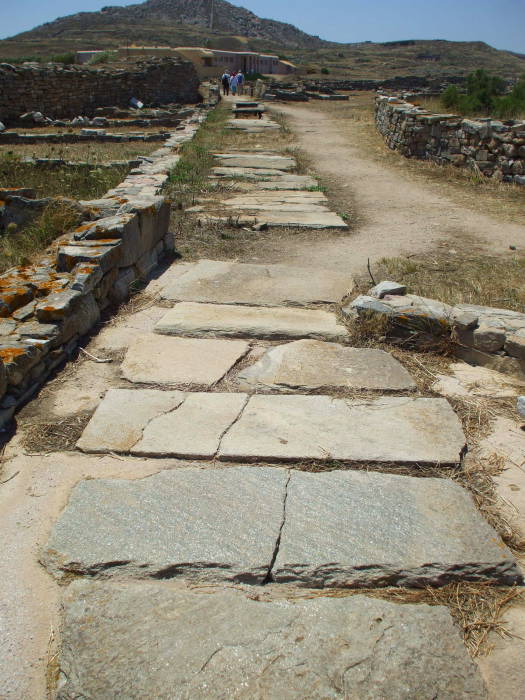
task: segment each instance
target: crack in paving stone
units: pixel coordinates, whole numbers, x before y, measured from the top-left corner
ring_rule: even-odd
[[[265,585],[274,581],[272,574],[272,571],[279,552],[282,534],[286,518],[286,506],[288,494],[288,487],[292,473],[290,469],[288,472],[288,478],[285,484],[283,503],[283,510],[282,519],[274,551],[267,575],[262,583]]]

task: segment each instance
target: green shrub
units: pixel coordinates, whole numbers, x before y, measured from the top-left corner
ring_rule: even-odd
[[[451,84],[442,94],[441,101],[445,108],[453,110],[463,115],[478,115],[491,116],[504,119],[510,119],[518,116],[525,111],[525,76],[519,80],[510,93],[505,94],[506,83],[503,79],[491,75],[484,70],[480,69],[469,75],[466,84],[467,90],[466,94],[460,93],[457,87]]]
[[[321,73],[325,75],[327,75],[331,72],[330,71],[328,68],[324,67],[321,69]]]
[[[96,54],[91,58],[89,59],[88,64],[91,65],[102,64],[106,64],[110,62],[115,60],[118,56],[118,52],[114,51],[108,51],[110,50],[97,54]]]
[[[264,80],[264,76],[261,73],[257,72],[251,72],[246,74],[245,75],[245,80],[248,81],[255,81],[258,79]]]
[[[63,54],[59,54],[51,56],[51,62],[56,63],[62,63],[67,65],[74,64],[76,59],[75,58],[75,54],[71,52],[68,52]]]

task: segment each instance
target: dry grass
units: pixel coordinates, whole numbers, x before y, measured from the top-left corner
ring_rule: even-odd
[[[82,412],[76,415],[59,418],[53,421],[38,421],[27,423],[24,427],[23,447],[28,453],[35,454],[49,453],[61,451],[70,451],[74,450],[77,442],[91,417],[92,412]]]
[[[407,158],[396,151],[389,149],[375,126],[374,117],[374,107],[375,93],[359,92],[351,94],[349,102],[315,103],[315,110],[327,112],[351,145],[382,165],[396,169],[404,176],[418,183],[430,185],[434,191],[447,197],[456,203],[499,220],[513,223],[522,221],[524,196],[523,187],[507,183],[501,183],[491,179],[480,177],[472,170],[451,166],[442,166],[429,161]]]
[[[34,261],[43,250],[55,239],[71,230],[80,223],[82,218],[78,209],[66,201],[58,199],[49,204],[44,210],[42,214],[21,231],[8,232],[0,237],[0,273],[12,267],[27,264]]]
[[[100,197],[109,189],[114,187],[126,177],[128,171],[128,167],[99,168],[94,164],[92,168],[55,168],[52,172],[21,161],[18,156],[0,156],[0,188],[25,187],[35,189],[37,197],[67,197],[75,199],[88,199]]]
[[[0,145],[0,158],[10,154],[20,158],[26,157],[37,158],[58,158],[69,161],[80,161],[92,163],[94,167],[99,163],[105,163],[114,161],[129,160],[141,155],[146,156],[162,146],[164,142],[140,142],[108,143],[89,142],[73,144],[54,144],[50,143],[11,145]]]
[[[167,126],[165,127],[157,125],[148,126],[132,125],[106,126],[87,126],[70,127],[72,126],[62,127],[46,126],[29,128],[23,127],[14,127],[9,129],[6,133],[11,133],[35,135],[44,134],[80,134],[83,129],[103,129],[107,134],[133,133],[165,133],[174,129],[176,126]]]
[[[525,313],[525,256],[519,254],[503,257],[475,254],[464,251],[458,251],[453,248],[452,254],[449,250],[440,250],[420,256],[388,258],[382,259],[374,269],[375,279],[391,279],[407,285],[410,292],[444,302],[451,305],[465,303],[504,308]]]

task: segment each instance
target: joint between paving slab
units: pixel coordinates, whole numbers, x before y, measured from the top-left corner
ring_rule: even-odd
[[[286,509],[288,494],[288,488],[290,480],[292,476],[292,470],[288,468],[288,474],[284,489],[283,508],[281,523],[276,541],[274,550],[267,574],[262,583],[263,586],[274,582],[272,572],[279,552],[282,534],[286,519]]]
[[[231,423],[227,426],[221,434],[219,438],[216,451],[213,457],[214,461],[218,459],[223,439],[233,426],[238,422],[242,415],[252,395],[247,394],[244,402],[238,413]]]

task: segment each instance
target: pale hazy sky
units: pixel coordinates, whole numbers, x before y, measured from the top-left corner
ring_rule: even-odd
[[[260,16],[291,23],[311,34],[317,34],[325,39],[339,42],[382,41],[417,38],[422,39],[445,39],[459,41],[482,40],[497,48],[525,53],[525,0],[440,0],[434,3],[427,0],[326,0],[315,2],[308,0],[233,0],[233,4],[245,7]],[[95,11],[106,5],[132,5],[128,0],[51,0],[44,3],[40,0],[18,0],[1,9],[0,38],[4,38],[59,17],[82,11]]]

